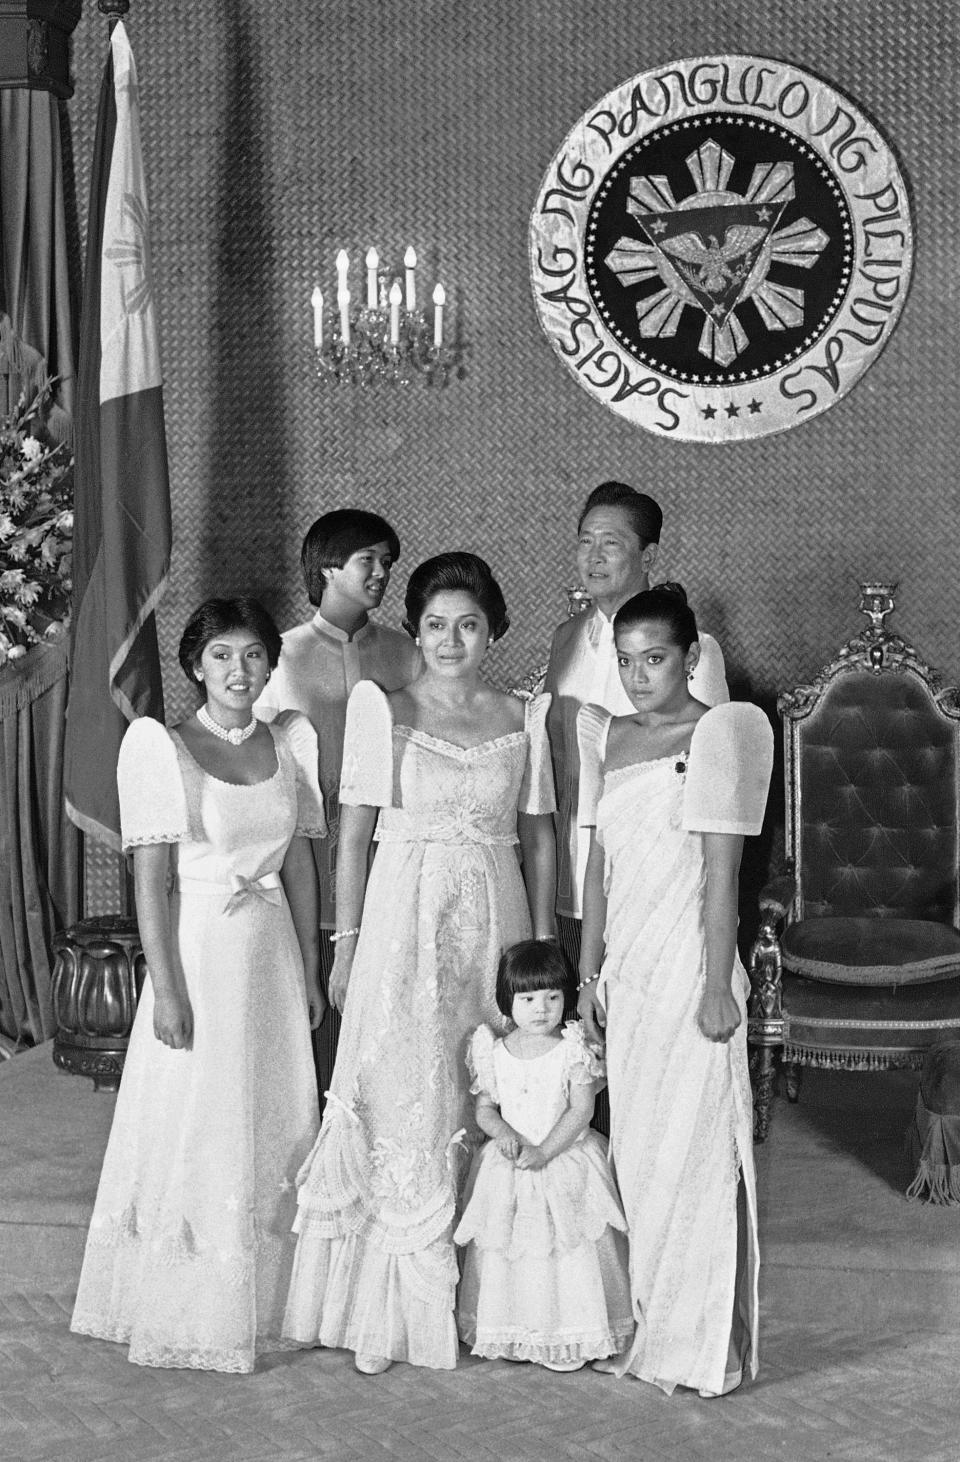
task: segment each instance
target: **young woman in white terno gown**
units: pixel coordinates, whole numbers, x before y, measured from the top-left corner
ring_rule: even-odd
[[[669,1393],[679,1384],[712,1396],[728,1391],[756,1372],[758,1247],[745,1010],[747,980],[736,950],[738,873],[744,835],[760,830],[772,762],[772,730],[759,708],[739,703],[708,709],[688,694],[687,679],[698,654],[695,618],[678,586],[641,592],[619,609],[614,626],[620,674],[636,714],[614,718],[592,706],[580,711],[581,824],[594,827],[585,884],[580,1009],[590,1036],[605,1026],[611,1117],[611,1155],[630,1231],[630,1281],[637,1329],[631,1346],[609,1369],[653,1382]]]
[[[149,976],[141,992],[87,1243],[72,1326],[78,1332],[129,1344],[129,1360],[144,1365],[251,1371],[257,1349],[277,1344],[293,1253],[294,1179],[315,1135],[318,1112],[309,1033],[324,1011],[319,990],[316,879],[308,838],[324,835],[315,734],[305,716],[289,711],[268,727],[252,718],[252,707],[280,653],[279,633],[260,604],[244,599],[207,601],[190,619],[180,645],[181,665],[206,696],[200,711],[170,732],[149,717],[132,722],[121,747],[118,772],[123,845],[133,850],[138,920]]]
[[[452,1231],[467,1148],[478,1140],[465,1059],[468,1035],[482,1023],[500,1032],[506,1025],[494,998],[501,950],[523,938],[552,935],[555,864],[552,773],[545,736],[545,698],[525,704],[486,685],[479,672],[488,644],[507,628],[503,597],[486,564],[471,554],[453,552],[425,562],[412,574],[406,593],[406,626],[421,646],[425,669],[410,685],[387,696],[367,681],[356,686],[347,708],[337,885],[337,951],[329,990],[333,1004],[346,1004],[336,1064],[320,1137],[299,1179],[298,1246],[284,1329],[293,1339],[354,1350],[358,1370],[375,1375],[396,1360],[442,1368],[455,1366],[459,1350],[453,1310],[458,1273]],[[368,855],[375,828],[378,848],[368,879]]]

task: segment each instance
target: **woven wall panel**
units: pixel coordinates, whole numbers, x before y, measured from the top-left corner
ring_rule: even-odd
[[[957,335],[958,22],[955,3],[893,0],[715,0],[707,11],[680,0],[650,5],[534,0],[508,6],[480,0],[426,0],[395,7],[352,0],[309,6],[135,0],[127,23],[140,71],[145,157],[154,228],[176,534],[173,574],[159,624],[169,666],[187,613],[210,592],[259,592],[285,626],[308,612],[296,565],[301,531],[319,511],[352,502],[381,510],[397,524],[405,548],[383,617],[398,622],[405,574],[423,555],[467,546],[489,557],[502,579],[514,624],[491,667],[499,679],[519,674],[543,656],[571,574],[576,511],[589,486],[615,475],[655,493],[666,510],[662,571],[684,581],[703,622],[721,638],[734,679],[762,697],[811,673],[856,626],[856,583],[862,576],[900,579],[898,626],[952,677],[960,677],[960,582],[954,568],[958,405],[953,380]],[[527,275],[527,222],[542,172],[573,120],[617,82],[672,57],[730,50],[776,55],[820,73],[873,115],[896,148],[914,194],[917,253],[912,294],[890,346],[849,397],[824,415],[781,436],[719,447],[668,442],[621,421],[576,386],[539,333]],[[464,349],[464,378],[443,391],[321,390],[311,375],[311,286],[332,287],[335,249],[344,244],[357,262],[371,243],[398,266],[407,243],[418,248],[424,284],[442,276]],[[91,2],[76,34],[71,122],[82,218],[106,26]],[[170,670],[170,710],[189,705],[188,687]]]

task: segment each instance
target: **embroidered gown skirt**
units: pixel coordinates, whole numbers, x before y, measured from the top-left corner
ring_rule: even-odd
[[[177,841],[178,879],[170,904],[171,923],[193,1012],[193,1048],[173,1051],[153,1035],[154,994],[148,977],[137,1009],[88,1238],[71,1329],[129,1345],[129,1360],[142,1365],[251,1371],[257,1349],[277,1345],[294,1248],[295,1176],[315,1136],[318,1114],[301,954],[277,871],[298,823],[305,832],[311,815],[298,816],[298,776],[281,728],[277,726],[278,773],[266,783],[241,787],[217,781],[189,762],[183,745],[153,721],[145,736],[138,721],[127,732],[127,770],[150,784],[157,761],[169,774],[171,795],[156,798],[153,841]],[[318,789],[311,822],[314,835],[323,824]],[[132,751],[144,753],[135,770],[129,766]],[[316,781],[316,739],[311,777]],[[127,839],[133,815],[123,823]]]
[[[343,790],[347,799],[379,806],[378,847],[369,878],[331,1089],[320,1136],[299,1178],[298,1247],[283,1332],[294,1339],[439,1368],[454,1367],[459,1353],[453,1303],[459,1274],[451,1232],[471,1150],[478,1141],[465,1057],[469,1035],[481,1022],[503,1031],[505,1023],[495,1003],[496,968],[503,948],[530,935],[530,916],[517,855],[516,810],[553,810],[543,700],[528,708],[526,729],[466,750],[410,728],[391,726],[383,694],[364,681],[354,692],[348,717]]]

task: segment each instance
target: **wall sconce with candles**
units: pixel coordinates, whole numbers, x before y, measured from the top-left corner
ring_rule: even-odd
[[[352,307],[349,283],[349,256],[344,248],[336,256],[337,283],[336,312],[333,323],[326,321],[324,296],[318,286],[312,292],[315,368],[321,383],[386,384],[405,386],[417,379],[433,385],[445,385],[455,361],[455,352],[444,343],[443,313],[447,295],[439,282],[432,291],[432,319],[417,307],[416,252],[409,246],[404,255],[404,285],[395,277],[388,287],[376,248],[366,253],[366,305],[362,308]]]

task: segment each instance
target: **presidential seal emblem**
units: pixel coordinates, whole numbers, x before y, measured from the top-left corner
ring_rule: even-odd
[[[809,72],[765,57],[723,56],[675,61],[630,79],[591,108],[571,130],[544,177],[530,223],[531,282],[542,327],[561,360],[587,391],[622,416],[664,436],[701,441],[744,439],[783,430],[823,412],[848,392],[889,340],[906,298],[912,263],[912,231],[907,191],[888,143],[855,104]]]

